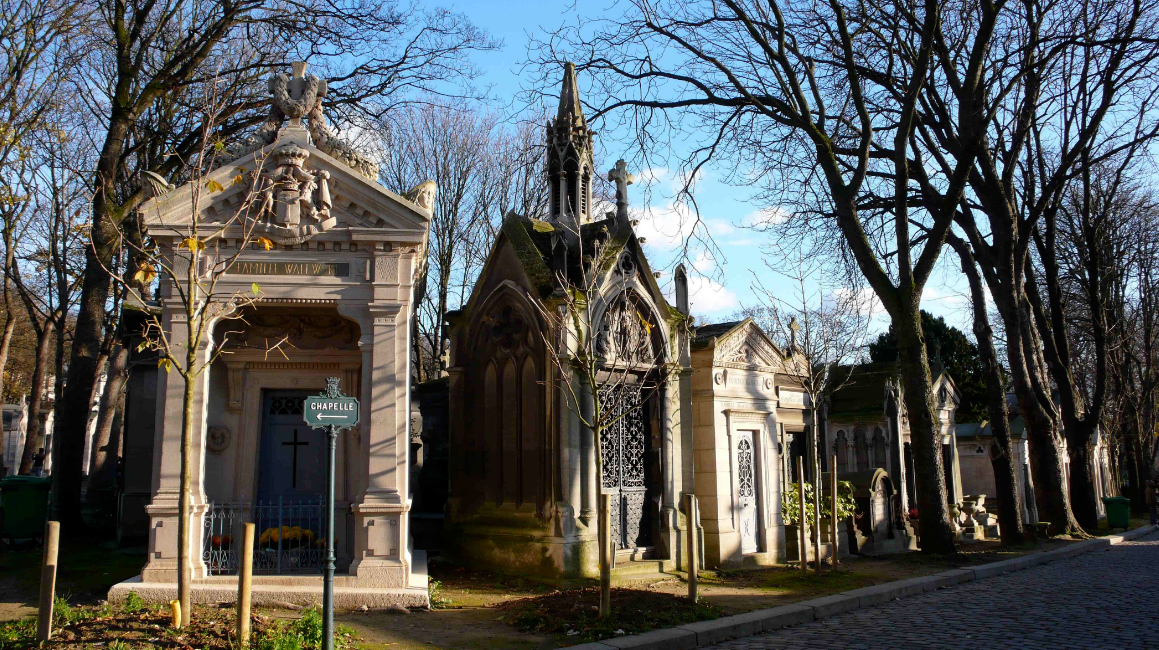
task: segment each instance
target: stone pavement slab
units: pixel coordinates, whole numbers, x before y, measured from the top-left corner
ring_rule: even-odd
[[[868,650],[906,648],[1003,648],[1036,649],[1074,648],[1115,650],[1159,648],[1159,536],[1153,530],[1148,535],[1123,541],[1106,539],[1092,540],[1089,551],[1077,556],[1077,550],[1059,554],[1052,558],[1024,558],[981,571],[974,582],[960,572],[945,572],[961,583],[787,628],[727,642],[713,647],[732,650],[798,650],[852,648]]]

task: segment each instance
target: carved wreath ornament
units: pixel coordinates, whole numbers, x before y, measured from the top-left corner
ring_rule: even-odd
[[[211,453],[219,454],[228,448],[231,438],[231,433],[228,428],[220,427],[210,427],[207,432],[206,437],[206,447]]]

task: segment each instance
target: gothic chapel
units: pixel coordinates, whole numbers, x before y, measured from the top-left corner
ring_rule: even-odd
[[[592,138],[579,99],[574,66],[566,65],[557,115],[546,127],[550,205],[546,221],[516,214],[507,215],[470,297],[462,309],[448,314],[450,345],[449,495],[446,538],[460,556],[483,565],[541,574],[598,575],[597,510],[600,492],[610,495],[612,536],[619,560],[649,558],[680,561],[685,516],[681,511],[682,495],[692,490],[689,330],[686,283],[678,271],[677,308],[665,301],[628,216],[626,186],[631,180],[621,161],[608,175],[618,186],[616,211],[593,215],[592,184],[594,169]],[[579,395],[580,407],[567,396],[578,383],[560,373],[571,372],[576,304],[566,293],[587,282],[596,303],[589,310],[596,351],[605,368],[621,368],[645,389],[616,400],[607,384],[594,395]],[[582,425],[576,410],[596,400],[624,416],[601,434],[601,464],[597,465],[592,430]]]

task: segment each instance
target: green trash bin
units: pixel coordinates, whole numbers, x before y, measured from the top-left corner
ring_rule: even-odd
[[[0,481],[0,503],[3,513],[2,536],[9,539],[38,538],[44,534],[47,512],[49,494],[52,482],[52,477],[12,476]]]
[[[1111,530],[1122,527],[1125,532],[1130,527],[1129,498],[1119,496],[1117,497],[1104,497],[1102,500],[1106,509],[1108,529]]]

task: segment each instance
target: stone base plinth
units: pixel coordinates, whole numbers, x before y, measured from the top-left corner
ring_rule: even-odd
[[[371,609],[384,608],[399,605],[406,607],[429,607],[428,583],[425,551],[414,551],[408,585],[403,588],[383,588],[365,585],[358,577],[345,575],[335,576],[335,607],[339,609],[356,609],[364,605]],[[322,603],[322,581],[321,576],[254,576],[251,594],[253,606],[306,606]],[[147,602],[166,603],[177,598],[177,585],[172,582],[146,582],[137,576],[111,587],[107,597],[112,604],[122,604],[131,591]],[[210,604],[236,601],[238,576],[214,576],[193,581],[192,598],[195,603]]]

